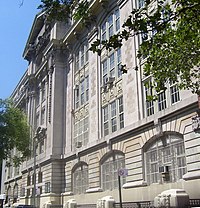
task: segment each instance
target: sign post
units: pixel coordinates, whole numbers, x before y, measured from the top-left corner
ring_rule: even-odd
[[[122,168],[118,170],[118,178],[119,192],[119,196],[120,208],[122,208],[122,200],[121,185],[121,176],[128,176],[128,169]]]

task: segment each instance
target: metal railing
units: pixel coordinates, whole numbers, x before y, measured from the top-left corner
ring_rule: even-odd
[[[154,206],[153,201],[140,201],[138,202],[123,202],[122,205],[123,208],[154,208]],[[200,199],[190,199],[189,205],[188,208],[195,207],[200,207]],[[77,208],[96,208],[96,204],[77,204]],[[50,208],[63,208],[63,206],[61,205],[50,205]],[[120,203],[115,203],[114,206],[114,208],[120,208]]]

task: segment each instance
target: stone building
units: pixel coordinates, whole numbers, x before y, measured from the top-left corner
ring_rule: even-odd
[[[143,60],[138,60],[135,55],[142,37],[134,37],[125,42],[121,49],[109,51],[104,50],[100,56],[89,51],[89,47],[97,38],[103,40],[118,32],[132,9],[139,6],[138,1],[132,0],[105,1],[99,0],[94,0],[89,3],[94,15],[85,25],[81,21],[55,22],[47,22],[44,12],[36,15],[23,55],[30,65],[11,96],[17,105],[25,109],[31,128],[33,155],[18,168],[10,167],[6,169],[5,187],[8,203],[33,204],[41,207],[48,204],[61,205],[66,205],[68,200],[73,199],[79,204],[96,204],[97,200],[105,196],[112,196],[118,203],[118,170],[128,171],[128,176],[121,177],[123,202],[142,201],[151,201],[161,192],[170,189],[184,189],[192,200],[200,198],[200,193],[193,188],[200,185],[200,146],[199,121],[196,112],[198,108],[198,97],[188,91],[179,91],[176,84],[168,85],[166,91],[160,93],[157,101],[148,102],[145,97],[150,93],[150,89],[144,87],[144,83],[149,82],[152,77],[144,77],[142,73]],[[126,64],[128,69],[127,74],[122,74],[120,67],[121,63]],[[135,66],[139,66],[139,70],[135,70]]]

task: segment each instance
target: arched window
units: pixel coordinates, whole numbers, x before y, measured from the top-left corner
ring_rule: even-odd
[[[86,164],[82,162],[79,162],[81,163],[76,166],[75,167],[72,174],[73,174],[73,193],[76,194],[80,194],[85,192],[88,187],[88,168],[87,164]]]
[[[112,152],[105,156],[102,161],[101,164],[101,178],[102,186],[103,190],[111,190],[117,188],[118,188],[118,170],[122,168],[125,168],[125,158],[123,153],[121,152],[112,151]],[[123,185],[125,182],[125,177],[123,177],[121,181]]]
[[[146,179],[148,184],[155,183],[166,182],[164,181],[170,182],[174,182],[182,178],[182,177],[186,172],[186,163],[185,150],[184,141],[181,135],[175,134],[167,134],[155,140],[146,147],[144,152],[145,154]]]

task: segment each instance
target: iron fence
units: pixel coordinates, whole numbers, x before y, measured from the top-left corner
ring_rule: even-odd
[[[76,206],[78,207],[76,208],[96,208],[96,204],[80,204]]]
[[[154,208],[154,205],[152,201],[140,201],[138,202],[123,202],[122,204],[122,208]],[[190,199],[188,208],[196,207],[200,207],[200,199]],[[77,204],[77,208],[96,208],[96,204]],[[50,208],[63,208],[63,206],[61,205],[50,205]],[[114,203],[114,208],[120,208],[120,203]]]
[[[190,207],[200,207],[200,199],[190,199]]]
[[[153,202],[147,201],[143,201],[141,202],[123,202],[122,205],[123,208],[150,208],[154,207],[153,204]],[[115,203],[115,208],[120,208],[120,203]]]

